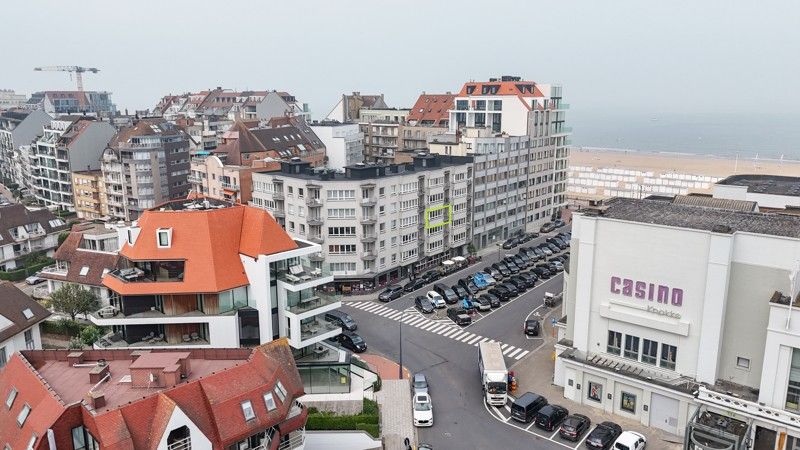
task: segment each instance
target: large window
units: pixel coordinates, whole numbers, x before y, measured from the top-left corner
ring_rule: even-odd
[[[355,218],[355,208],[332,208],[328,210],[328,219],[342,219]]]
[[[666,344],[662,344],[661,351],[660,366],[665,369],[674,370],[676,366],[676,358],[677,348],[674,346]]]
[[[627,358],[634,359],[638,360],[639,354],[639,337],[629,335],[625,335],[625,343],[624,356]]]
[[[74,450],[99,450],[100,446],[90,433],[82,426],[71,429],[72,433],[73,446]]]
[[[328,227],[328,235],[332,237],[354,237],[356,234],[356,227]]]
[[[247,400],[241,403],[241,407],[245,420],[248,421],[255,419],[255,412],[252,405],[251,401]]]
[[[787,391],[786,404],[786,409],[796,410],[794,411],[800,410],[800,349],[794,348],[792,354],[791,364]]]
[[[350,200],[355,198],[355,190],[327,190],[327,200]]]
[[[642,349],[642,356],[641,361],[645,363],[655,365],[657,360],[658,344],[657,342],[646,339],[644,339]]]
[[[621,333],[609,330],[608,335],[607,352],[613,354],[620,355],[621,351]]]
[[[351,255],[356,253],[356,244],[337,244],[335,245],[329,245],[328,250],[328,254],[333,255]]]
[[[248,306],[247,293],[247,287],[245,286],[222,292],[219,295],[219,311],[222,313],[236,309],[242,308]]]

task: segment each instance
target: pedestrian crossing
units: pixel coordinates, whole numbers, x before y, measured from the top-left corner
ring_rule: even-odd
[[[433,320],[427,318],[414,309],[406,311],[399,311],[386,307],[378,302],[351,302],[345,303],[346,306],[393,320],[451,339],[476,347],[482,342],[494,340],[469,332],[447,319]],[[528,355],[530,351],[507,344],[501,342],[501,349],[507,358],[519,360]]]

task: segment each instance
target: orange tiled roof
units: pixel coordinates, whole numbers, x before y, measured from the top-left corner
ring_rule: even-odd
[[[472,95],[476,96],[483,95],[510,95],[526,97],[545,97],[539,89],[537,85],[532,81],[497,81],[495,82],[469,82],[465,83],[458,95],[462,97]],[[497,87],[497,92],[490,94],[486,94],[482,93],[484,87]],[[469,88],[474,88],[471,93]]]
[[[449,121],[449,110],[453,109],[455,96],[454,94],[421,94],[412,108],[407,118],[408,121],[413,121],[429,123],[436,126],[443,126],[442,121]]]
[[[162,293],[204,293],[219,292],[249,284],[240,257],[240,253],[251,257],[279,253],[297,248],[297,244],[266,211],[245,205],[235,204],[224,208],[203,210],[161,211],[156,208],[144,212],[139,221],[140,232],[134,245],[125,244],[120,254],[132,261],[165,260],[185,260],[184,281],[168,282],[124,282],[113,276],[103,277],[103,284],[118,293],[125,295],[140,295]],[[172,239],[170,248],[158,248],[156,230],[172,228]]]

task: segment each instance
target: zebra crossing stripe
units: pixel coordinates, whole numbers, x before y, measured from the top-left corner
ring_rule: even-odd
[[[508,344],[502,344],[501,347],[502,351],[503,350],[507,349],[505,348],[508,347]]]
[[[422,329],[426,331],[428,331],[433,328],[437,325],[437,323],[433,321],[428,321],[430,322],[420,327]]]
[[[467,343],[471,345],[474,344],[481,339],[481,336],[477,335],[473,335],[473,338],[468,341]]]
[[[519,360],[529,353],[531,352],[527,350],[524,351],[518,355],[517,355],[515,359]]]
[[[370,312],[377,309],[381,308],[381,305],[374,303],[373,303],[361,308],[362,310]]]
[[[513,351],[513,352],[508,355],[509,358],[513,357],[522,350],[518,348]]]
[[[451,336],[451,338],[455,340],[459,340],[463,338],[467,333],[465,332],[461,332],[463,333],[458,333],[455,335]]]
[[[504,350],[503,349],[503,354],[507,356],[508,356],[515,347],[511,346],[509,346],[509,347]]]
[[[464,338],[460,341],[465,343],[474,337],[475,336],[470,333],[467,333],[467,336]]]
[[[433,330],[431,331],[433,332],[440,335],[451,327],[445,324],[441,324]]]
[[[450,330],[442,334],[442,336],[447,337],[448,337],[458,331],[460,331],[457,329],[450,329]]]

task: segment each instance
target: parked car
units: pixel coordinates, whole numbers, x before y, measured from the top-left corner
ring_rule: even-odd
[[[434,286],[434,291],[438,292],[445,300],[446,304],[452,304],[456,303],[459,299],[458,294],[451,288],[442,283],[436,283]]]
[[[477,309],[480,311],[486,311],[491,310],[492,306],[491,301],[487,298],[483,296],[481,296],[474,300],[473,299],[473,304],[477,304]]]
[[[540,279],[547,279],[551,277],[551,273],[550,272],[547,268],[537,266],[530,271],[537,275]]]
[[[546,431],[554,431],[569,414],[567,409],[558,405],[554,405],[548,404],[540,409],[536,417],[536,425],[537,427]]]
[[[357,325],[350,315],[343,311],[339,310],[333,310],[325,313],[325,319],[341,327],[343,331],[354,331],[357,329]]]
[[[502,261],[502,262],[508,269],[511,273],[511,274],[515,274],[519,273],[520,269],[513,261],[507,258]]]
[[[552,263],[558,273],[564,271],[564,265],[560,262],[562,261],[553,260]]]
[[[362,337],[355,333],[349,332],[344,332],[338,336],[338,341],[342,346],[351,351],[357,353],[361,353],[367,350],[367,346],[365,342]]]
[[[388,302],[394,300],[398,298],[402,295],[403,291],[403,287],[395,284],[396,285],[391,285],[387,287],[384,291],[379,294],[378,299],[383,302]]]
[[[481,298],[486,298],[489,302],[491,307],[494,308],[498,307],[501,305],[501,301],[499,297],[490,292],[488,292],[481,295]]]
[[[452,290],[458,295],[459,299],[463,299],[468,297],[470,295],[468,291],[463,287],[458,284],[456,284],[452,286]]]
[[[478,272],[473,275],[473,281],[479,289],[484,289],[496,284],[497,281],[491,274],[483,272]]]
[[[591,421],[587,416],[580,414],[574,414],[567,417],[562,424],[559,430],[559,436],[563,439],[575,442],[579,440],[582,435],[590,428]]]
[[[499,301],[508,301],[512,296],[511,292],[500,284],[497,285],[497,286],[489,290],[488,293],[495,296],[501,300]]]
[[[447,314],[448,318],[449,318],[458,325],[465,326],[471,324],[471,318],[463,308],[452,307],[447,309]]]
[[[528,267],[534,263],[533,259],[528,256],[527,252],[521,250],[517,253],[516,257],[520,259],[523,264],[527,267]]]
[[[514,262],[514,264],[522,270],[528,267],[528,264],[518,255],[514,255],[509,258]]]
[[[416,373],[413,377],[412,387],[414,394],[423,393],[429,393],[429,387],[426,376],[422,373]]]
[[[425,314],[433,313],[436,307],[434,303],[431,300],[424,296],[417,296],[415,299],[414,306],[421,312]]]
[[[471,278],[464,278],[460,280],[459,280],[458,284],[462,287],[466,289],[470,295],[474,295],[478,293],[479,290],[477,286],[472,280]]]
[[[538,247],[533,247],[531,250],[540,258],[538,259],[542,259],[546,256],[545,253],[542,248]]]
[[[560,219],[558,219],[554,221],[553,224],[557,229],[566,225],[564,221]]]
[[[417,278],[415,279],[410,281],[406,283],[403,287],[403,291],[407,293],[410,293],[422,287],[426,284],[425,280],[421,278]]]
[[[35,285],[46,281],[45,279],[38,276],[39,275],[37,272],[36,274],[29,276],[25,279],[25,283],[29,285]]]
[[[544,224],[543,224],[540,229],[541,234],[542,233],[548,233],[554,231],[556,228],[554,224],[549,222]]]
[[[631,431],[624,431],[616,440],[613,445],[613,450],[643,450],[646,445],[646,438],[639,433]]]
[[[502,246],[503,249],[511,249],[519,245],[519,240],[516,238],[510,238],[503,243]]]
[[[515,275],[508,280],[508,284],[509,283],[516,287],[519,293],[520,293],[524,292],[527,288],[527,283],[517,275]]]
[[[556,245],[551,243],[545,243],[545,244],[553,253],[554,254],[558,253],[562,250]]]
[[[429,427],[433,425],[433,409],[430,395],[426,392],[424,393],[417,393],[414,395],[413,406],[413,424],[417,427]]]
[[[540,322],[535,319],[527,319],[524,324],[524,334],[534,336],[539,336],[540,332]]]
[[[427,291],[426,298],[437,308],[442,308],[446,307],[447,302],[443,296],[439,292],[435,291]]]
[[[526,290],[533,287],[534,285],[533,281],[523,276],[526,272],[523,272],[511,278],[517,282],[516,285],[522,290]]]
[[[531,422],[535,417],[539,410],[548,404],[546,397],[530,392],[526,392],[525,394],[515,399],[511,406],[511,418],[520,422],[527,423]]]
[[[534,274],[529,271],[527,271],[519,274],[519,276],[526,280],[529,284],[529,287],[534,287],[535,283],[538,279],[538,277]]]
[[[430,270],[425,272],[419,277],[424,280],[425,280],[426,283],[430,283],[435,281],[439,279],[441,276],[440,272],[437,270]]]
[[[611,446],[617,438],[622,432],[622,428],[614,422],[607,421],[599,424],[590,432],[585,441],[586,446],[591,449],[598,450],[609,450]]]
[[[477,304],[473,301],[471,297],[468,296],[460,300],[460,305],[467,313],[471,313],[474,312],[477,308]]]
[[[491,277],[497,281],[501,281],[504,278],[502,273],[497,269],[494,268],[494,267],[488,266],[484,268],[483,272],[490,275]]]
[[[543,252],[546,257],[549,256],[553,255],[553,251],[550,247],[545,244],[547,243],[542,243],[536,248],[538,248]]]
[[[499,262],[498,263],[494,263],[491,267],[496,270],[501,274],[501,277],[497,280],[502,280],[502,279],[511,275],[511,271],[503,264]]]
[[[510,292],[511,296],[516,296],[520,294],[520,290],[513,284],[508,282],[504,282],[500,285],[504,287]]]

